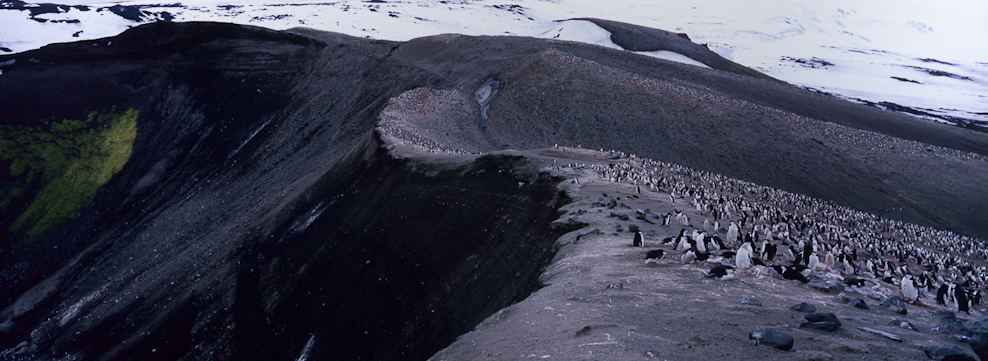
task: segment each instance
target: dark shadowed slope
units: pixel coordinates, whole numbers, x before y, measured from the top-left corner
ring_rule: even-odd
[[[549,226],[566,197],[554,185],[559,182],[512,153],[441,155],[396,150],[387,139],[396,135],[437,149],[485,152],[566,144],[625,151],[806,194],[897,219],[986,237],[988,228],[981,220],[988,195],[977,189],[988,181],[988,163],[978,156],[948,156],[961,151],[988,153],[988,136],[884,112],[764,80],[581,44],[511,37],[436,36],[402,43],[370,40],[300,29],[284,33],[244,26],[204,23],[157,23],[134,28],[115,38],[58,45],[1,58],[14,64],[3,67],[0,124],[54,131],[53,123],[68,124],[93,112],[138,111],[136,137],[126,165],[65,221],[35,239],[10,226],[50,180],[11,170],[0,181],[23,187],[0,214],[2,240],[0,298],[0,347],[45,360],[71,355],[81,359],[297,359],[308,352],[316,359],[419,359],[427,357],[491,313],[525,296],[552,255],[551,244],[561,230]],[[479,100],[489,107],[484,120]]]

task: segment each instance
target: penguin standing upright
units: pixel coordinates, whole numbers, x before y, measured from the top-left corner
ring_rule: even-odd
[[[855,274],[855,270],[853,265],[849,260],[847,256],[842,254],[843,262],[844,269],[846,275],[851,275]]]
[[[918,299],[919,291],[916,286],[913,278],[911,274],[907,274],[900,280],[900,285],[902,293],[906,301],[910,302],[914,302]]]
[[[644,247],[644,237],[641,231],[639,231],[635,233],[633,241],[633,246],[636,247]]]
[[[966,290],[962,287],[955,287],[955,297],[957,304],[958,308],[958,312],[962,312],[969,313],[969,305],[970,307],[969,300]]]
[[[732,244],[738,240],[739,232],[739,227],[733,221],[729,227],[727,234],[727,242],[731,242]]]
[[[750,250],[749,252],[748,244],[745,245],[739,248],[735,256],[736,265],[738,269],[747,269],[752,266],[751,259]]]
[[[949,287],[947,283],[942,283],[944,284],[941,284],[937,291],[936,302],[940,305],[945,305],[946,303],[947,296],[949,291]]]

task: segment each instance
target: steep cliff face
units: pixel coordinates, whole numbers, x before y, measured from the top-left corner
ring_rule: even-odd
[[[46,180],[31,181],[0,213],[0,295],[0,347],[23,359],[56,359],[67,355],[83,359],[299,359],[301,355],[333,359],[423,359],[496,310],[519,299],[538,286],[535,279],[552,255],[551,243],[562,230],[549,226],[566,197],[556,189],[557,180],[507,149],[550,147],[555,143],[622,150],[800,192],[904,220],[980,235],[987,232],[976,211],[988,195],[973,191],[988,178],[985,161],[891,152],[869,139],[849,139],[834,123],[899,137],[955,148],[930,153],[969,151],[988,153],[986,135],[937,126],[794,89],[778,83],[578,44],[519,38],[436,36],[398,44],[303,30],[283,32],[234,25],[157,23],[136,28],[114,38],[50,46],[33,52],[3,56],[0,125],[13,126],[82,119],[95,110],[137,111],[130,157],[78,210],[30,239],[14,223],[42,193]],[[19,180],[9,159],[0,165],[15,172],[0,179],[6,185]],[[440,154],[402,145],[407,142],[447,151]]]

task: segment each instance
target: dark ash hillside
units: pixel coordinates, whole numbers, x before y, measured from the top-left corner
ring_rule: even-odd
[[[0,349],[17,351],[20,359],[52,359],[69,355],[81,359],[298,359],[303,354],[332,359],[420,359],[428,357],[492,313],[524,297],[538,286],[537,277],[552,257],[555,238],[566,230],[549,226],[568,199],[555,187],[560,181],[506,149],[535,149],[559,144],[620,150],[813,196],[886,217],[988,238],[988,226],[981,221],[988,194],[977,189],[988,180],[986,161],[959,153],[988,154],[988,135],[930,123],[735,73],[694,67],[582,44],[513,37],[435,36],[402,43],[362,39],[302,29],[281,32],[228,24],[163,22],[137,27],[113,38],[52,46],[0,58],[14,63],[3,68],[0,123],[30,125],[52,119],[77,119],[93,110],[138,109],[137,136],[129,162],[70,220],[29,244],[10,225],[42,185],[38,181],[0,214],[0,295]],[[437,154],[394,146],[383,118],[415,125],[404,128],[430,146],[485,154]],[[473,94],[482,84],[496,79],[497,91],[483,120]],[[656,41],[689,42],[674,35]]]

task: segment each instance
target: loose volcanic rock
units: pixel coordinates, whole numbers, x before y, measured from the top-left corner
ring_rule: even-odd
[[[907,329],[915,331],[919,331],[917,327],[910,322],[905,320],[897,319],[894,320],[889,322],[889,325],[893,325],[904,329]]]
[[[801,302],[790,306],[790,309],[801,312],[809,313],[813,313],[816,312],[817,308],[813,305],[806,302]]]
[[[956,316],[953,312],[949,310],[945,310],[941,309],[942,310],[937,310],[933,312],[933,316],[942,318],[946,318],[951,319],[956,318]]]
[[[808,321],[799,324],[799,328],[804,328],[819,329],[832,332],[837,330],[841,325],[837,317],[832,313],[810,313],[803,316]]]
[[[749,338],[753,340],[756,345],[761,345],[774,347],[786,351],[790,350],[793,347],[794,341],[793,337],[787,334],[783,333],[771,328],[766,328],[749,334]]]
[[[938,361],[950,360],[953,361],[974,361],[976,359],[962,349],[952,346],[948,347],[940,346],[932,346],[922,349],[930,359]]]
[[[759,300],[755,298],[751,297],[742,297],[740,303],[744,305],[762,306],[762,302]]]
[[[957,339],[970,345],[977,356],[983,360],[988,359],[988,317],[979,320],[972,324],[972,325],[968,330],[969,332],[969,336],[957,336]]]
[[[838,294],[844,290],[844,284],[839,281],[832,279],[826,278],[809,282],[808,285],[821,291],[825,293],[834,294]]]
[[[880,305],[886,307],[891,311],[900,314],[905,315],[908,313],[906,305],[906,302],[897,296],[890,296],[882,301]]]
[[[902,338],[894,334],[887,332],[867,327],[858,327],[858,329],[864,331],[880,335],[890,339],[897,342],[902,342]]]
[[[961,321],[955,318],[946,318],[940,323],[931,330],[931,332],[936,333],[943,333],[957,335],[962,335],[966,336],[970,334],[970,331],[965,327]]]
[[[848,300],[848,304],[854,307],[864,309],[870,309],[864,299],[860,298],[852,298]]]

